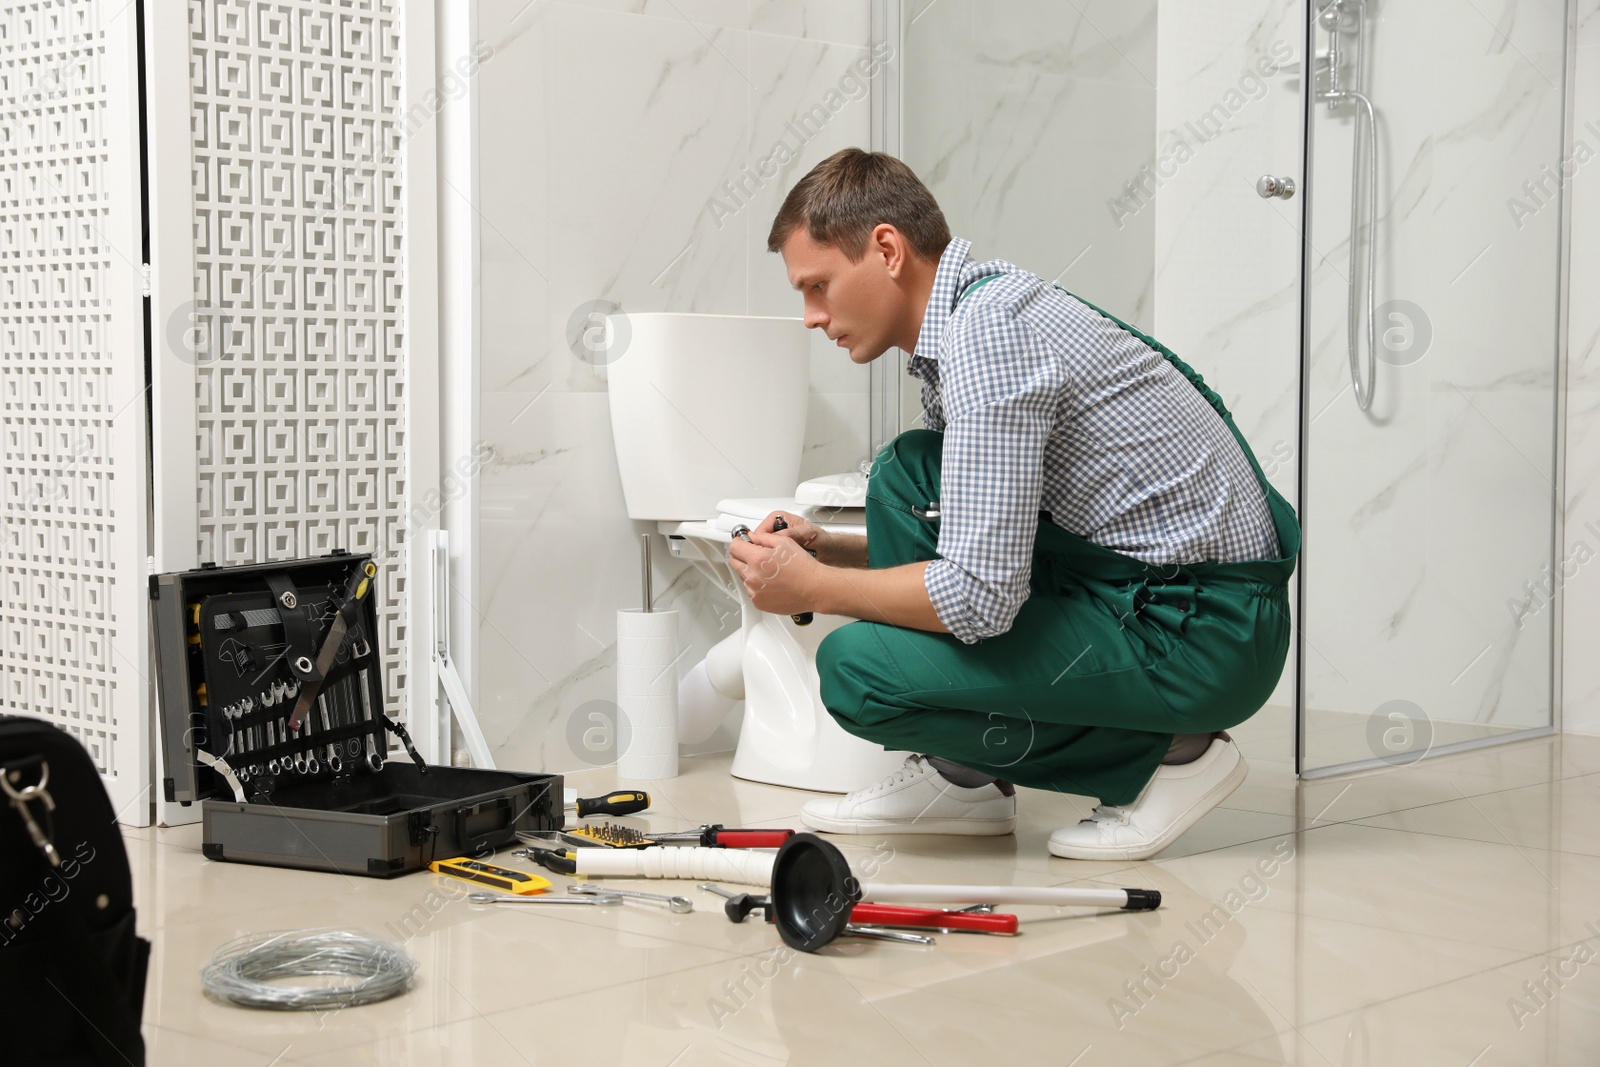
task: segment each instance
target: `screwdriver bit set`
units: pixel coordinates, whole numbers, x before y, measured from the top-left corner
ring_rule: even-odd
[[[564,824],[561,777],[554,775],[428,765],[403,727],[386,710],[376,602],[378,568],[369,556],[339,553],[314,559],[163,574],[151,578],[167,800],[202,804],[205,854],[215,858],[385,876],[418,869],[437,859],[513,842],[517,831],[558,829]],[[389,761],[391,735],[405,754]]]

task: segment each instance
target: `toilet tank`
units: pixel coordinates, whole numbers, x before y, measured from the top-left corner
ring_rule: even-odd
[[[696,520],[715,515],[717,502],[727,497],[792,496],[798,483],[808,404],[809,338],[800,318],[629,312],[630,338],[623,353],[606,367],[613,438],[629,517],[636,520]]]

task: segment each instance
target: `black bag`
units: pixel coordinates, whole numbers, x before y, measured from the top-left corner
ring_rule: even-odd
[[[140,1026],[150,944],[136,934],[131,875],[122,837],[105,787],[87,752],[75,738],[46,721],[0,714],[0,984],[0,1059],[19,1065],[145,1064]]]

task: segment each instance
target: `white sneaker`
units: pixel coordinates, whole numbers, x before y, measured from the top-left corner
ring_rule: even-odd
[[[1131,806],[1097,805],[1091,818],[1053,832],[1048,843],[1049,853],[1065,858],[1126,860],[1147,858],[1161,851],[1242,784],[1249,770],[1231,739],[1224,735],[1215,738],[1200,757],[1185,765],[1161,766]]]
[[[879,833],[912,834],[1005,835],[1015,831],[1016,805],[1014,791],[1009,794],[993,783],[970,788],[952,784],[921,756],[912,755],[901,768],[878,783],[839,798],[817,799],[804,804],[800,817],[807,827],[820,832],[846,834]]]

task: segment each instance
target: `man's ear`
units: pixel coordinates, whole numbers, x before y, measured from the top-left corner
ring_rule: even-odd
[[[907,264],[907,257],[911,254],[909,246],[904,236],[892,224],[880,223],[874,229],[869,240],[869,253],[881,256],[892,279],[898,280],[904,272]]]

